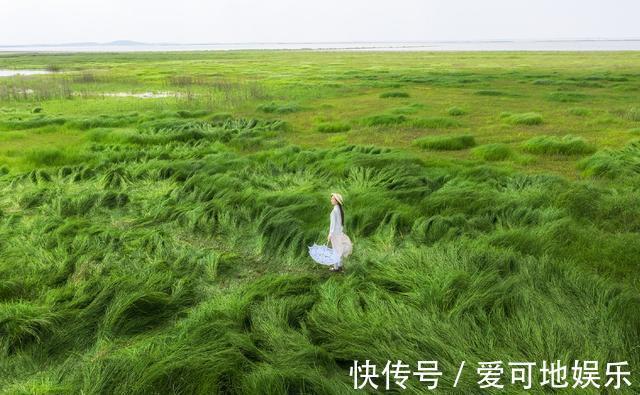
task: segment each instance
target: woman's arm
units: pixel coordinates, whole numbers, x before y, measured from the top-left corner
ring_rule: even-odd
[[[330,217],[330,226],[328,238],[329,239],[335,231],[338,218],[337,217],[337,210],[335,209],[331,212]]]

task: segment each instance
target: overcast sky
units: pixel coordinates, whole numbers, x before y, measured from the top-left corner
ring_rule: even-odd
[[[611,38],[640,38],[640,0],[383,0],[322,0],[315,1],[293,0],[179,0],[0,0],[0,45],[84,42],[107,42],[117,40],[130,40],[147,42],[197,43],[288,42],[416,41],[519,39]]]

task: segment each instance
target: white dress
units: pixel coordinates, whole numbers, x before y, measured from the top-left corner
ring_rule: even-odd
[[[331,242],[332,248],[330,248],[326,245],[319,245],[315,244],[309,247],[309,254],[314,261],[320,264],[334,266],[336,269],[342,266],[342,258],[351,254],[352,250],[352,245],[350,240],[343,230],[340,215],[340,209],[336,205],[330,215],[330,225],[329,238]]]
[[[350,240],[346,234],[344,234],[342,225],[340,208],[336,205],[335,205],[330,215],[330,225],[329,236],[332,248],[338,259],[337,263],[335,265],[336,268],[342,266],[342,258],[350,255],[352,249],[352,245]]]

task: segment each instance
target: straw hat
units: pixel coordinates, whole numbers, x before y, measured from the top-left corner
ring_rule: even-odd
[[[343,205],[343,198],[341,194],[337,193],[332,193],[331,196],[335,198],[340,205]]]

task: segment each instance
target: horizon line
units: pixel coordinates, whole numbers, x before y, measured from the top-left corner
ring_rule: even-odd
[[[201,42],[203,43],[191,42],[184,43],[178,42],[148,42],[132,40],[116,40],[104,42],[68,42],[62,43],[0,44],[0,47],[8,48],[23,47],[41,47],[72,46],[93,45],[91,46],[144,45],[167,46],[175,45],[192,46],[247,45],[257,44],[261,45],[278,44],[276,45],[290,44],[413,44],[436,43],[485,43],[508,42],[556,42],[579,41],[640,41],[640,37],[614,38],[585,37],[581,38],[554,38],[540,39],[536,38],[500,39],[458,40],[445,39],[441,40],[412,40],[368,41],[364,40],[352,41],[258,41],[236,42]]]

